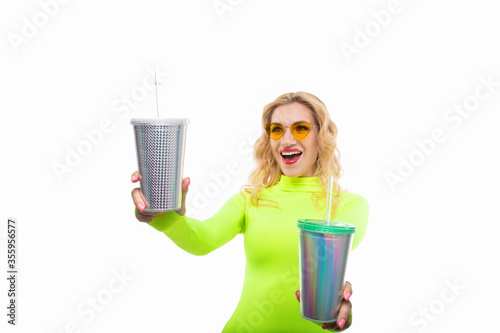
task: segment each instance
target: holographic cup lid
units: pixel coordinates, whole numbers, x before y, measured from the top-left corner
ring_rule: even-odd
[[[133,125],[150,125],[150,124],[154,125],[158,124],[159,125],[180,125],[189,124],[189,119],[187,118],[136,118],[130,120],[130,124]]]
[[[298,220],[297,225],[301,229],[309,231],[325,233],[330,234],[354,234],[356,231],[356,227],[350,224],[339,222],[330,222],[330,225],[327,225],[325,220],[305,219],[301,220]]]

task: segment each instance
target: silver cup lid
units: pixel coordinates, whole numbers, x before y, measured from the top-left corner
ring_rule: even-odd
[[[189,119],[187,118],[136,118],[130,120],[130,124],[133,125],[148,125],[152,124],[153,125],[180,125],[189,124]]]

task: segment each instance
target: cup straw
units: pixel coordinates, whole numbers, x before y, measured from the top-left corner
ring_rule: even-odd
[[[155,70],[155,89],[156,101],[157,113],[157,117],[160,118],[159,114],[158,97],[157,85],[158,86],[156,71]]]
[[[327,195],[326,204],[326,209],[325,218],[327,225],[330,225],[331,215],[330,217],[331,212],[332,192],[333,192],[334,178],[333,176],[329,176],[328,181]]]

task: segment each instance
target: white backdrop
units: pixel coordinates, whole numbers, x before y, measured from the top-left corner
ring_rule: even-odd
[[[259,132],[262,107],[284,92],[303,90],[312,92],[325,102],[339,129],[339,146],[345,172],[340,184],[349,191],[364,195],[370,203],[369,227],[363,243],[350,255],[348,278],[353,284],[354,323],[348,332],[491,332],[499,310],[498,261],[498,168],[500,85],[499,13],[493,1],[366,0],[360,1],[255,1],[233,0],[178,1],[109,1],[27,0],[0,3],[1,166],[0,235],[1,276],[7,275],[7,218],[17,219],[18,270],[16,326],[7,324],[8,280],[0,282],[1,332],[220,332],[236,306],[242,287],[245,260],[241,235],[209,255],[197,258],[179,249],[169,238],[134,219],[130,175],[137,167],[130,118],[157,116],[154,91],[150,89],[151,73],[156,70],[161,81],[158,92],[161,116],[190,118],[184,174],[192,179],[187,214],[202,219],[210,216],[245,183],[252,168],[251,148]]]

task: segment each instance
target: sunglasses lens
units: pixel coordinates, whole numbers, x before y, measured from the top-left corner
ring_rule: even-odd
[[[274,140],[278,140],[283,135],[284,131],[284,127],[280,124],[274,123],[269,123],[271,124],[267,124],[265,128],[268,135]]]
[[[294,137],[300,140],[306,137],[310,130],[311,126],[309,123],[305,122],[297,122],[299,123],[294,123],[291,127],[291,131]]]

